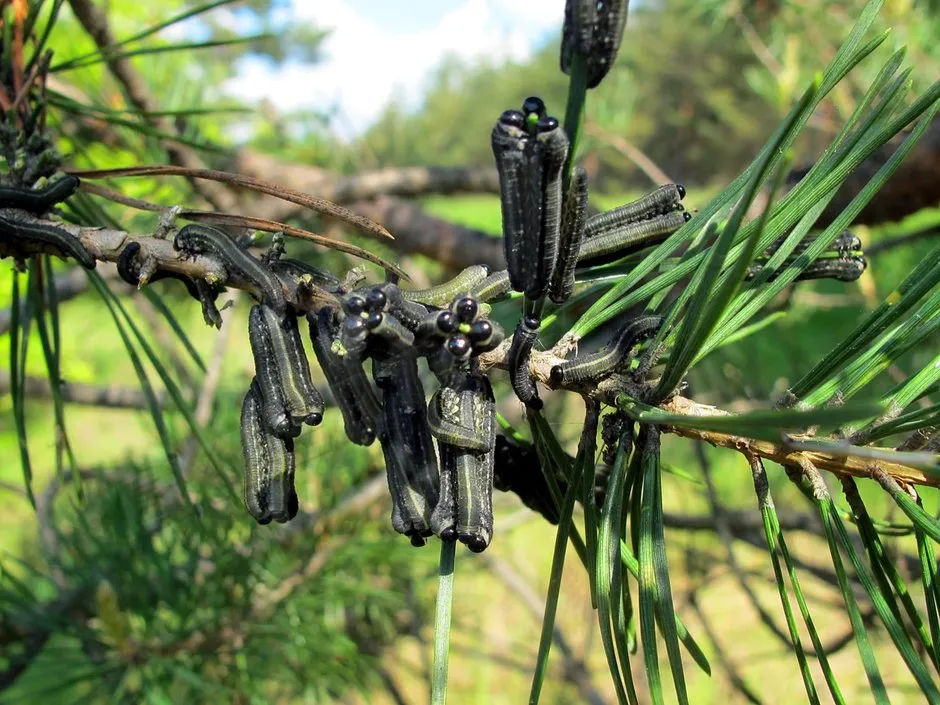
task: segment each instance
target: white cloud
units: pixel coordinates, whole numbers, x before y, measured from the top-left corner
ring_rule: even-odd
[[[296,22],[309,22],[332,31],[324,45],[324,61],[314,66],[285,65],[274,72],[268,64],[257,61],[244,61],[240,75],[227,84],[227,91],[247,99],[269,98],[280,110],[339,105],[348,129],[342,130],[343,136],[353,136],[368,127],[393,95],[400,95],[413,104],[418,100],[430,72],[449,54],[468,60],[478,57],[523,59],[531,54],[533,39],[557,23],[564,6],[560,0],[552,0],[552,5],[559,5],[558,12],[545,10],[545,4],[537,0],[462,0],[433,26],[414,31],[391,33],[344,0],[321,2],[294,0],[290,18]]]

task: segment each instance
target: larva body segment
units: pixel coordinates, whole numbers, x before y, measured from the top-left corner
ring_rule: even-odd
[[[293,444],[291,439],[284,440],[270,432],[264,423],[263,404],[257,383],[254,379],[243,401],[240,426],[243,454],[245,463],[244,496],[246,507],[253,518],[261,524],[267,524],[273,520],[282,523],[294,518],[298,510],[298,500],[294,487],[295,463]]]
[[[848,283],[855,281],[863,274],[867,267],[867,260],[859,255],[854,257],[822,258],[813,261],[796,277],[798,281],[822,279],[831,279]],[[764,264],[758,263],[750,267],[745,278],[747,280],[757,277],[763,269]],[[781,264],[779,269],[768,278],[766,282],[773,282],[794,259],[788,259]]]
[[[574,55],[579,54],[585,58],[587,65],[587,88],[594,88],[603,80],[613,64],[620,46],[626,20],[628,0],[606,0],[602,3],[595,0],[567,0],[565,10],[560,60],[561,71],[569,75]]]
[[[512,288],[517,291],[524,290],[527,270],[525,261],[524,242],[524,199],[526,160],[524,152],[528,138],[525,129],[525,117],[520,111],[508,110],[503,113],[493,130],[491,140],[492,148],[499,174],[503,238],[508,271]]]
[[[346,356],[340,357],[331,350],[337,327],[334,322],[335,311],[327,307],[314,314],[307,314],[311,344],[320,366],[343,416],[346,435],[354,443],[365,446],[371,445],[375,438],[378,418],[381,413],[381,405],[366,375],[362,365]]]
[[[549,297],[555,304],[560,304],[567,300],[573,292],[575,284],[575,272],[584,236],[585,220],[588,198],[588,186],[586,170],[579,166],[574,169],[574,174],[564,199],[559,235],[558,257],[549,288]]]
[[[55,205],[67,199],[77,190],[80,184],[80,179],[73,175],[67,175],[55,181],[40,189],[33,189],[7,186],[0,188],[0,208],[15,208],[24,210],[35,215],[42,215],[48,211]]]
[[[303,280],[307,279],[314,284],[332,293],[337,293],[341,291],[342,283],[340,279],[331,273],[302,261],[290,258],[281,258],[272,262],[271,266],[274,272],[279,275],[286,275],[298,280]]]
[[[508,355],[508,368],[511,385],[518,398],[528,407],[536,410],[542,408],[542,402],[538,395],[538,390],[529,370],[529,361],[532,348],[538,338],[540,327],[540,321],[533,316],[526,315],[518,324],[515,330]]]
[[[631,350],[641,341],[655,335],[662,323],[661,316],[643,316],[630,321],[618,331],[608,346],[598,352],[578,357],[555,366],[551,369],[550,378],[554,386],[567,385],[590,381],[596,382],[618,371],[629,364]]]
[[[444,307],[457,296],[471,291],[485,280],[488,274],[488,268],[482,265],[473,265],[463,270],[455,277],[448,282],[440,285],[420,290],[401,290],[401,293],[406,300],[416,303]]]
[[[503,296],[511,290],[508,270],[501,270],[491,274],[469,293],[481,302],[485,302]]]
[[[678,184],[668,184],[658,188],[640,199],[623,205],[606,212],[595,215],[587,219],[585,223],[585,238],[589,239],[601,236],[622,229],[624,226],[654,219],[672,212],[681,210],[681,201],[685,194],[685,188]]]
[[[428,420],[430,428],[432,434],[439,442],[478,452],[485,452],[488,448],[487,439],[480,437],[472,424],[464,424],[459,422],[467,416],[461,413],[460,405],[461,401],[460,395],[450,387],[443,387],[431,397],[428,407]]]
[[[460,432],[446,437],[453,443],[439,439],[441,462],[441,496],[432,516],[432,530],[444,540],[459,539],[475,552],[480,552],[488,546],[493,533],[492,496],[495,448],[495,401],[489,381],[485,376],[465,370],[454,375],[453,386],[441,388],[436,400],[441,418],[451,428],[457,428]],[[466,442],[464,437],[473,438],[473,443]]]
[[[253,285],[260,300],[281,314],[285,313],[287,304],[281,282],[272,269],[240,248],[233,239],[221,230],[207,225],[193,223],[185,226],[178,231],[174,240],[174,248],[191,256],[198,255],[211,255],[220,259],[228,272]]]
[[[620,257],[661,243],[691,219],[691,215],[682,211],[673,211],[649,220],[645,220],[625,225],[616,230],[607,231],[603,234],[592,237],[584,237],[579,255],[579,266],[591,260],[612,255]]]
[[[77,237],[73,235],[64,228],[28,220],[12,211],[0,211],[0,240],[14,245],[24,242],[37,243],[50,246],[76,260],[87,269],[96,269],[96,259]]]
[[[293,422],[316,426],[322,421],[324,409],[323,398],[312,383],[308,361],[300,335],[297,319],[293,315],[281,316],[268,306],[261,304],[254,308],[260,310],[266,332],[274,357],[277,372],[286,406]]]
[[[414,545],[423,545],[427,536],[431,535],[431,516],[440,494],[440,473],[428,422],[424,390],[418,374],[416,353],[411,349],[399,354],[373,357],[373,375],[376,383],[383,393],[383,412],[378,435],[386,462],[389,486],[393,501],[392,524],[396,531],[409,537]]]
[[[253,307],[249,315],[249,340],[252,351],[256,373],[255,382],[262,401],[262,413],[266,425],[272,432],[281,437],[296,437],[300,432],[300,426],[293,422],[288,410],[272,345],[268,335],[266,322],[260,305]]]
[[[565,132],[554,118],[543,118],[537,125],[539,132],[536,139],[543,147],[543,159],[540,190],[541,195],[539,231],[537,237],[538,250],[537,268],[533,283],[525,294],[530,298],[538,298],[546,291],[552,278],[556,264],[561,225],[563,168],[568,152],[568,139]]]

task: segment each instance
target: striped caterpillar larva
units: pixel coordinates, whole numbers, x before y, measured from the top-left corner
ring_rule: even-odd
[[[863,249],[860,238],[850,231],[845,229],[830,245],[826,252],[836,252],[841,257],[845,257],[854,252],[859,252]],[[808,249],[815,241],[817,237],[804,237],[788,256],[786,260],[794,259]],[[778,238],[760,255],[759,259],[769,259],[784,243],[789,234],[784,234]]]
[[[282,439],[269,431],[264,421],[263,404],[257,382],[253,380],[242,406],[240,426],[242,447],[245,464],[244,487],[244,498],[247,510],[259,524],[269,524],[272,520],[283,523],[293,519],[298,510],[298,500],[294,487],[295,463],[293,442],[290,438]]]
[[[343,416],[346,435],[354,443],[365,446],[371,445],[375,438],[377,421],[381,412],[381,405],[360,363],[347,356],[340,357],[331,350],[337,327],[334,322],[335,313],[332,308],[322,308],[317,314],[307,314],[311,343],[320,366]]]
[[[526,117],[521,111],[507,110],[501,115],[492,132],[491,143],[499,176],[503,238],[508,271],[512,289],[518,291],[524,290],[532,268],[531,253],[524,252],[525,220],[523,191],[525,184],[526,159],[523,152],[529,138],[525,129]]]
[[[539,319],[531,315],[527,315],[517,324],[508,355],[508,369],[512,388],[519,399],[528,407],[536,410],[542,408],[542,402],[538,395],[538,390],[536,384],[529,371],[529,362],[531,350],[539,335],[540,323]]]
[[[511,290],[508,270],[501,270],[491,274],[469,293],[480,302],[485,302],[503,296]]]
[[[579,54],[587,61],[587,88],[594,88],[603,80],[613,64],[621,42],[627,14],[628,0],[605,0],[601,2],[594,0],[566,0],[561,49],[560,65],[563,72],[570,75],[572,61],[575,54]]]
[[[471,291],[486,279],[488,271],[484,265],[475,265],[466,268],[448,282],[422,290],[402,290],[401,293],[406,300],[417,303],[436,306],[445,306],[457,296]]]
[[[857,280],[864,272],[867,267],[867,261],[864,257],[856,256],[857,257],[821,258],[813,261],[798,275],[797,280],[832,279],[844,282],[852,282]],[[762,270],[764,265],[757,262],[749,268],[746,277],[746,281],[755,278]],[[774,281],[777,277],[793,260],[788,260],[781,264],[780,268],[768,278],[768,282]]]
[[[575,168],[574,177],[571,182],[563,204],[562,215],[559,238],[558,260],[552,276],[549,291],[549,297],[555,304],[561,304],[573,293],[575,282],[575,269],[580,256],[581,246],[584,235],[585,217],[588,199],[587,172],[580,166]]]
[[[254,286],[262,302],[281,314],[287,309],[283,286],[272,269],[240,248],[233,239],[224,232],[211,226],[193,223],[185,226],[177,232],[174,242],[175,249],[190,256],[201,255],[215,256],[220,259],[228,274],[233,275]]]
[[[24,242],[51,246],[63,254],[73,258],[87,269],[96,269],[96,259],[81,242],[78,238],[63,228],[48,224],[29,221],[9,211],[0,212],[0,241],[6,242],[12,245]]]
[[[440,394],[440,409],[443,420],[459,428],[472,428],[473,446],[478,447],[477,440],[482,440],[485,450],[481,451],[445,442],[439,442],[441,459],[440,498],[432,516],[431,525],[434,532],[444,540],[461,540],[472,552],[481,552],[490,544],[493,531],[492,497],[495,454],[495,400],[489,380],[485,376],[465,370],[453,387],[443,387]]]
[[[620,329],[608,346],[595,353],[581,356],[552,367],[550,377],[552,385],[557,386],[589,381],[596,382],[614,373],[629,364],[631,351],[639,342],[652,336],[657,332],[662,322],[662,317],[651,315],[633,319]]]
[[[67,175],[55,181],[40,189],[32,189],[8,186],[0,187],[0,208],[15,208],[24,210],[35,215],[43,215],[55,205],[67,199],[77,190],[80,184],[79,177],[72,175]]]
[[[283,437],[297,437],[300,433],[300,425],[294,422],[289,412],[272,343],[268,334],[266,322],[259,305],[251,310],[249,317],[249,341],[253,356],[256,376],[255,381],[262,403],[262,412],[267,427],[277,435]]]
[[[276,368],[286,405],[293,422],[316,426],[323,420],[324,403],[321,395],[312,383],[309,365],[300,334],[296,317],[289,315],[283,318],[268,306],[261,304],[253,308],[250,317],[255,316],[255,311],[260,311],[275,360]]]
[[[460,422],[463,417],[460,410],[461,398],[452,388],[445,386],[438,390],[432,397],[428,405],[428,422],[432,435],[440,442],[479,452],[485,452],[488,448],[487,439],[481,437],[472,423],[464,424]]]
[[[601,257],[612,255],[620,257],[663,242],[673,233],[691,219],[691,215],[683,211],[674,211],[651,219],[629,224],[614,231],[609,231],[602,235],[583,239],[579,257],[579,264]]]
[[[537,182],[540,201],[537,206],[539,217],[538,228],[532,240],[535,247],[528,255],[537,257],[537,265],[534,279],[525,290],[526,296],[533,299],[539,298],[548,288],[552,278],[557,259],[563,196],[562,192],[563,168],[568,152],[568,137],[556,119],[551,117],[545,117],[538,120],[536,142],[543,147],[538,171],[526,173]]]
[[[410,349],[398,354],[373,357],[373,376],[377,385],[383,392],[383,413],[379,424],[378,435],[385,459],[389,486],[393,502],[392,525],[397,532],[409,537],[413,545],[420,547],[431,534],[431,518],[433,509],[437,505],[440,489],[440,474],[427,419],[427,408],[423,386],[418,375],[417,356],[414,350]]]
[[[678,184],[668,184],[658,188],[649,194],[635,201],[623,205],[606,212],[595,215],[587,219],[585,225],[585,239],[602,236],[621,229],[625,226],[654,219],[672,212],[682,210],[681,201],[686,193],[685,188]]]

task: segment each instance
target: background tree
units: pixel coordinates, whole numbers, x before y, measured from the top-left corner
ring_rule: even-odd
[[[466,652],[475,657],[452,670],[459,702],[544,678],[550,643],[564,666],[542,699],[612,702],[633,680],[643,703],[671,687],[701,703],[727,689],[741,699],[772,701],[761,687],[777,669],[792,680],[794,651],[808,699],[827,689],[835,701],[935,699],[937,612],[933,543],[936,465],[937,252],[929,241],[937,213],[922,213],[902,226],[865,234],[875,275],[859,287],[823,283],[820,288],[765,282],[711,308],[735,266],[746,265],[776,233],[786,232],[849,174],[825,181],[838,163],[877,165],[851,195],[868,197],[887,177],[878,146],[937,105],[935,18],[918,5],[649,3],[629,21],[618,67],[590,94],[583,124],[583,162],[608,196],[598,202],[618,204],[662,173],[690,184],[689,202],[701,210],[672,243],[694,243],[711,214],[720,213],[721,235],[705,234],[714,267],[675,276],[698,253],[693,245],[680,262],[667,244],[656,248],[558,311],[541,342],[549,349],[568,330],[586,336],[633,302],[674,314],[661,373],[690,388],[651,407],[616,400],[644,428],[631,464],[617,463],[610,492],[632,497],[621,566],[593,587],[601,611],[604,646],[579,638],[596,613],[588,608],[592,589],[583,573],[550,582],[546,603],[585,604],[556,619],[527,580],[561,578],[572,503],[557,513],[558,531],[519,508],[513,494],[499,503],[498,543],[456,580],[454,661]],[[433,559],[388,532],[385,481],[378,451],[350,446],[335,415],[298,445],[304,514],[286,527],[255,527],[225,487],[240,482],[236,415],[251,369],[243,341],[246,297],[233,288],[221,331],[203,328],[200,310],[165,281],[137,291],[110,277],[105,261],[89,277],[60,261],[0,242],[0,253],[19,255],[26,269],[13,274],[3,331],[9,368],[3,399],[2,701],[344,701],[381,690],[393,702],[421,701],[425,681],[441,691],[442,675],[428,664]],[[209,89],[231,76],[233,58],[252,51],[315,58],[320,32],[276,43],[270,3],[177,4],[181,18],[197,22],[178,38],[172,8],[112,3],[106,16],[91,2],[4,2],[4,88],[8,155],[27,120],[9,104],[40,109],[66,166],[87,169],[162,163],[243,173],[342,203],[382,221],[396,236],[394,247],[341,229],[336,220],[265,198],[234,183],[168,177],[85,181],[122,191],[82,190],[63,207],[63,218],[145,236],[200,209],[285,221],[392,260],[396,253],[416,280],[490,256],[498,262],[502,247],[395,197],[497,189],[488,137],[496,115],[537,91],[560,114],[569,82],[557,69],[558,46],[543,49],[525,64],[442,67],[418,114],[395,106],[353,146],[331,143],[328,112],[297,133],[280,128],[298,116],[257,116]],[[785,164],[758,161],[726,189],[724,180],[747,167],[813,76],[831,59],[829,76],[854,67],[817,108],[811,100],[797,113],[808,121],[796,146],[832,168],[808,174],[768,218],[741,226],[746,186],[782,179]],[[572,465],[561,450],[575,449],[583,414],[572,395],[553,394],[544,414],[529,414],[548,479],[564,484],[588,463]],[[893,72],[879,72],[894,48],[863,43],[891,23],[911,46],[914,92],[893,98]],[[433,199],[430,212],[499,229],[498,203]],[[612,508],[583,517],[577,509],[577,531],[605,542],[624,530]],[[761,415],[760,405],[802,380],[804,415]],[[781,438],[779,428],[838,427],[854,446]],[[341,273],[351,265],[348,255],[289,242],[290,252]],[[738,455],[741,434],[753,440],[749,459],[761,513],[754,512]],[[494,591],[545,617],[540,644],[537,623],[499,606]],[[843,151],[823,150],[869,95]],[[770,666],[744,658],[737,643],[749,650],[781,646]],[[710,420],[689,419],[708,402],[742,414]],[[493,315],[510,329],[519,315],[518,302],[500,303]],[[85,231],[82,240],[113,261],[106,234]],[[840,481],[846,501],[831,499],[818,471]],[[235,149],[227,137],[235,126],[252,128],[249,143]],[[36,67],[43,47],[55,48],[47,78]],[[525,423],[519,406],[500,400],[511,424]],[[846,397],[889,403],[884,417]],[[865,204],[860,200],[831,228],[833,237]],[[860,17],[859,31],[839,54],[850,18]],[[755,296],[757,319],[731,315]],[[143,202],[182,207],[182,214],[140,209]],[[851,361],[826,357],[832,347],[857,353]],[[233,235],[255,227],[249,220],[230,220]],[[929,138],[911,153],[931,163]],[[7,159],[7,182],[21,172],[18,159]],[[361,166],[417,168],[354,174]],[[662,426],[664,455],[648,440]],[[232,27],[260,29],[250,40]],[[773,600],[798,598],[783,612]]]

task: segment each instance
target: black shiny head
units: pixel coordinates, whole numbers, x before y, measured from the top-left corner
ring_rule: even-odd
[[[349,316],[344,321],[344,330],[350,334],[356,335],[362,332],[366,329],[366,323],[359,316]]]
[[[477,317],[479,310],[479,305],[476,299],[469,296],[458,298],[453,304],[452,309],[461,323],[472,323]]]
[[[417,547],[422,547],[426,545],[426,540],[423,536],[416,532],[411,532],[408,537],[410,540],[412,546]]]
[[[524,327],[530,330],[535,330],[539,329],[540,325],[540,319],[532,314],[526,314],[523,319],[523,323]]]
[[[366,302],[361,296],[356,295],[350,296],[344,300],[343,306],[346,313],[353,316],[357,316],[365,310]]]
[[[443,311],[437,316],[436,325],[437,329],[442,333],[447,334],[453,333],[457,331],[459,323],[455,314],[450,311]]]
[[[471,552],[477,553],[481,553],[487,548],[488,544],[485,539],[479,536],[470,536],[463,539],[463,540]]]
[[[550,380],[552,384],[557,386],[563,382],[564,376],[562,369],[560,365],[556,365],[551,368],[550,375]]]
[[[373,330],[379,326],[382,322],[384,318],[384,314],[380,311],[371,311],[368,316],[365,322],[365,326],[370,330]]]
[[[517,110],[505,110],[500,117],[499,122],[504,125],[520,128],[524,128],[526,120],[525,115],[521,112]]]
[[[684,198],[686,194],[686,190],[684,186],[680,184],[676,184],[676,189],[679,195],[679,198],[682,199]]]
[[[532,96],[525,99],[522,106],[522,111],[527,116],[534,114],[541,118],[545,116],[546,110],[545,104],[543,100],[536,96]]]
[[[383,310],[387,303],[387,297],[385,293],[379,289],[373,289],[368,293],[366,300],[366,306],[371,311],[379,311]]]
[[[468,336],[472,343],[483,343],[490,339],[493,333],[493,326],[489,321],[483,320],[472,323]]]
[[[550,116],[539,119],[537,126],[537,130],[541,133],[548,132],[556,129],[559,127],[559,123],[557,119]]]
[[[456,358],[460,359],[464,359],[470,355],[472,351],[472,345],[470,340],[467,336],[461,335],[455,335],[447,339],[446,348],[449,353]]]
[[[689,222],[692,218],[691,214],[687,212],[684,212],[683,215],[685,222]]]

